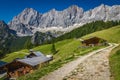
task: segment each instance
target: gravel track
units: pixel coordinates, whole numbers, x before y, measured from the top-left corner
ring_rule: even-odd
[[[110,52],[113,48],[117,46],[118,45],[114,45],[110,44],[111,45],[105,48],[94,51],[87,54],[88,55],[81,56],[77,59],[66,64],[62,67],[52,72],[47,75],[46,75],[39,79],[40,80],[110,80],[110,76],[111,76],[109,69],[109,62],[108,57]]]

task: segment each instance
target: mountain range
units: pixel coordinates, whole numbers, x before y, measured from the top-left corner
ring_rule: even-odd
[[[44,32],[48,31],[55,32],[61,31],[62,32],[68,32],[74,29],[87,23],[89,23],[95,21],[103,20],[104,21],[109,21],[114,20],[112,21],[120,20],[120,5],[109,6],[107,5],[102,4],[99,6],[94,8],[87,11],[85,11],[81,8],[75,5],[71,6],[66,9],[65,9],[62,11],[58,11],[54,9],[51,10],[45,13],[44,14],[40,13],[32,8],[28,8],[24,9],[21,13],[14,17],[8,24],[10,28],[11,29],[16,31],[18,36],[24,36],[33,35],[36,31],[40,31]]]

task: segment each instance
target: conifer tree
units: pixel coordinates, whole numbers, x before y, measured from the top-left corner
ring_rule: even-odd
[[[51,49],[51,53],[55,54],[56,52],[55,43],[54,45],[54,41],[53,39]]]

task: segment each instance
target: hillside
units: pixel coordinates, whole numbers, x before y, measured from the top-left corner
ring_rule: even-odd
[[[75,59],[81,55],[83,55],[87,53],[100,48],[104,46],[92,47],[90,47],[86,49],[87,48],[79,48],[81,44],[79,40],[80,39],[65,39],[67,40],[60,41],[56,43],[55,42],[55,46],[58,52],[57,53],[53,55],[54,59],[50,64],[42,68],[35,71],[34,73],[26,75],[22,77],[20,77],[20,80],[37,80],[41,77],[57,69],[62,66],[62,65],[71,61]],[[2,61],[11,62],[13,59],[18,58],[24,58],[25,55],[29,54],[29,51],[26,49],[16,52],[11,53],[6,55],[2,60]],[[52,45],[50,44],[46,44],[48,45],[44,45],[33,48],[33,50],[40,51],[44,53],[45,54],[52,54],[51,51],[51,47]]]
[[[75,54],[76,55],[83,54],[83,53],[88,51],[88,52],[92,50],[92,48],[88,49],[89,50],[83,49],[78,49],[78,48],[81,44],[79,40],[77,39],[69,39],[67,40],[60,41],[56,43],[55,42],[56,51],[57,49],[58,53],[54,55],[55,60],[58,60],[64,57],[64,59],[70,57]],[[6,55],[2,60],[8,62],[9,62],[16,58],[24,58],[25,55],[29,54],[29,50],[25,49],[23,49],[23,50],[11,53]],[[46,44],[48,45],[44,45],[33,48],[33,50],[38,51],[40,51],[45,54],[52,54],[51,51],[51,46],[53,45],[50,44]],[[79,53],[79,52],[83,50],[83,52]]]
[[[115,26],[111,28],[100,31],[95,32],[91,34],[87,35],[81,38],[84,38],[82,39],[88,38],[94,36],[96,36],[104,39],[108,41],[109,42],[120,43],[120,24],[119,26]]]
[[[23,50],[22,50],[8,54],[5,56],[6,57],[1,60],[9,62],[16,58],[18,58],[19,55],[19,58],[22,58],[30,52],[26,49],[25,49]],[[46,44],[48,45],[39,46],[32,49],[35,50],[43,52],[45,54],[49,54],[51,51],[51,44]],[[57,42],[56,44],[56,48],[58,51],[61,47],[62,49],[62,46],[66,45],[67,46],[66,44],[68,44],[74,40],[65,40],[63,41]],[[78,44],[74,46],[78,46],[80,44],[79,41],[73,41],[78,43]]]
[[[90,34],[94,32],[99,31],[110,28],[115,26],[120,25],[120,21],[106,21],[108,22],[100,21],[94,21],[96,22],[92,22],[84,25],[71,31],[60,36],[55,39],[55,41],[59,41],[67,39],[75,38],[79,38],[86,35]]]

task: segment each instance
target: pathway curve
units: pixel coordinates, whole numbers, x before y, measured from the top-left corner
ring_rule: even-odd
[[[108,55],[111,50],[118,45],[114,45],[110,44],[111,45],[105,48],[101,49],[91,52],[88,54],[81,57],[79,57],[79,58],[64,65],[62,66],[64,67],[59,68],[59,69],[52,72],[47,75],[46,75],[39,79],[40,80],[61,80],[65,79],[70,80],[109,80],[110,74],[109,70],[109,66]],[[101,75],[100,76],[100,77],[97,76]]]

